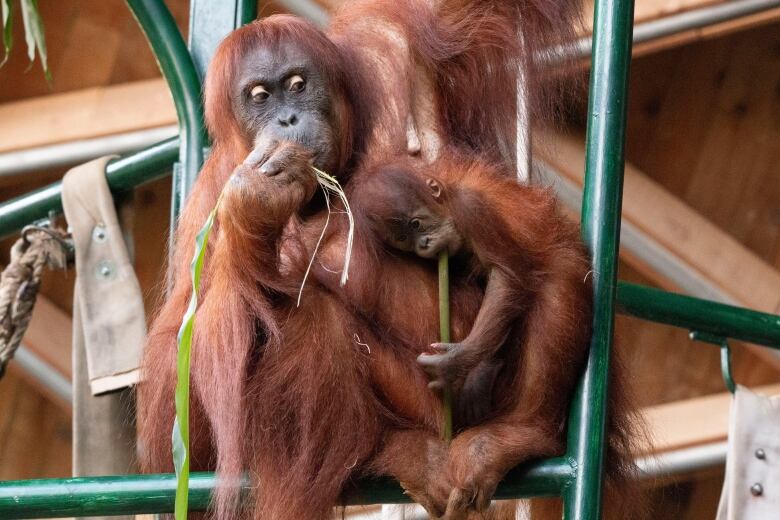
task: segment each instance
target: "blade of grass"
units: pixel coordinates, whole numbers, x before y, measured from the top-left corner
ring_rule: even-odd
[[[336,178],[322,171],[315,167],[312,167],[317,175],[318,182],[328,190],[336,193],[339,197],[345,209],[349,222],[346,250],[340,283],[341,286],[345,285],[348,279],[348,276],[354,237],[354,227],[355,227],[353,215],[345,192]]]
[[[330,221],[331,210],[330,193],[335,193],[340,199],[345,209],[344,212],[348,216],[349,226],[343,267],[339,285],[344,286],[348,278],[348,274],[354,238],[354,218],[345,193],[337,179],[317,168],[312,166],[314,172],[318,183],[324,194],[327,210],[326,220],[309,262],[300,287],[296,306],[300,306],[303,290],[312,266]]]
[[[450,343],[450,315],[449,292],[449,260],[448,251],[445,249],[439,252],[438,261],[438,279],[439,301],[440,333],[440,341],[443,343]],[[452,415],[453,399],[451,390],[448,385],[443,388],[443,416],[442,437],[448,445],[452,439]]]
[[[316,244],[300,286],[296,307],[300,306],[303,290],[307,279],[321,243],[324,237],[330,221],[331,209],[329,192],[324,186],[320,185],[324,195],[327,209],[326,219],[321,233]]]
[[[175,396],[176,414],[172,434],[172,444],[173,458],[177,479],[177,486],[175,500],[175,520],[186,520],[188,509],[189,477],[190,460],[189,453],[189,393],[191,349],[200,285],[200,280],[210,234],[221,199],[221,195],[196,238],[194,255],[191,264],[192,294],[178,334],[177,373],[177,382]]]
[[[8,0],[0,0],[0,13],[2,17],[2,25],[4,54],[1,62],[0,60],[0,67],[2,67],[7,61],[10,55],[13,45],[12,18],[13,10],[12,12],[13,7]]]

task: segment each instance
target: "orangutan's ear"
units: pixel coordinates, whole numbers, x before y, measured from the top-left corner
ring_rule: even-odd
[[[426,178],[426,185],[429,187],[430,191],[434,198],[438,200],[441,196],[442,192],[441,184],[440,186],[439,182],[432,178]]]

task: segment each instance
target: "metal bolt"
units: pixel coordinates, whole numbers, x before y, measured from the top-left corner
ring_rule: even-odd
[[[100,261],[96,267],[96,271],[98,278],[105,279],[112,278],[114,274],[114,270],[113,266],[110,262],[106,261]]]
[[[766,457],[765,451],[761,448],[759,448],[755,450],[755,456],[757,459],[764,460]]]
[[[105,242],[107,238],[107,234],[105,229],[102,225],[97,225],[93,230],[92,236],[94,241],[100,243]]]
[[[761,484],[759,483],[755,483],[751,486],[750,491],[753,496],[761,496],[763,493],[763,488]]]

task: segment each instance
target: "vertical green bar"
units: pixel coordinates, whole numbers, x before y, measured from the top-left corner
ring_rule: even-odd
[[[196,67],[201,78],[204,76],[209,63],[219,43],[233,30],[254,20],[257,13],[257,0],[191,0],[190,7],[189,40],[188,45]]]
[[[564,492],[565,519],[594,520],[601,517],[601,501],[604,458],[609,359],[613,333],[623,174],[626,115],[633,21],[633,0],[596,0],[586,148],[586,174],[582,213],[582,236],[592,255],[594,303],[593,335],[585,372],[571,407],[568,437],[568,454],[576,463],[577,475],[573,485]]]
[[[176,108],[180,131],[180,141],[179,164],[174,166],[172,182],[171,233],[172,238],[179,211],[199,172],[203,161],[203,150],[206,139],[203,110],[201,99],[201,83],[194,64],[180,32],[171,14],[163,0],[125,0],[145,33],[160,68],[168,84]]]

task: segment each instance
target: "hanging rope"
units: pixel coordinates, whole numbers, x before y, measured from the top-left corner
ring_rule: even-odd
[[[22,232],[22,237],[12,246],[10,262],[0,276],[0,378],[4,375],[6,366],[19,346],[29,324],[40,285],[41,278],[44,267],[52,269],[64,269],[67,265],[70,249],[67,232],[55,228],[36,226],[27,226]]]

